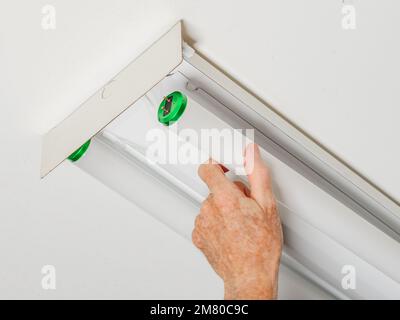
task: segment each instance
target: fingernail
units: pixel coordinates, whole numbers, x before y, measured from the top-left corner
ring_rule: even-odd
[[[219,164],[224,173],[230,172],[229,171],[229,169],[223,165],[221,164]]]

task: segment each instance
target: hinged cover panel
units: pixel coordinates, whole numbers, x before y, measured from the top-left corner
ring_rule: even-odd
[[[45,176],[85,142],[92,137],[150,89],[182,62],[181,22],[179,22],[157,41],[85,102],[73,113],[57,126],[50,130],[43,138],[41,173],[41,177]]]

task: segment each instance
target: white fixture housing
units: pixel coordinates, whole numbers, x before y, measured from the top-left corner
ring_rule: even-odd
[[[400,208],[398,204],[324,149],[269,107],[213,66],[181,40],[181,23],[177,24],[84,103],[70,116],[44,136],[41,176],[45,176],[91,137],[92,142],[87,152],[76,164],[102,182],[166,224],[189,240],[193,227],[193,223],[201,202],[207,194],[207,189],[197,176],[197,165],[183,165],[159,164],[149,162],[145,151],[148,143],[145,136],[149,129],[172,130],[159,124],[156,117],[157,104],[167,93],[178,90],[188,95],[188,108],[182,116],[182,129],[199,130],[203,128],[255,129],[254,141],[262,147],[262,155],[271,168],[273,175],[273,182],[284,227],[285,243],[283,263],[336,298],[366,299],[371,298],[400,298]],[[356,287],[348,289],[342,283],[346,266],[356,269]],[[142,192],[154,192],[156,202],[141,196]]]

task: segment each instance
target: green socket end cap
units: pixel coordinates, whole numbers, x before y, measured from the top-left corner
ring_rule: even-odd
[[[91,141],[90,139],[86,142],[69,156],[68,159],[74,162],[80,159],[85,153],[89,147]]]
[[[187,97],[182,93],[178,91],[175,91],[166,96],[161,103],[158,109],[158,118],[159,122],[167,126],[171,125],[179,119],[183,113],[186,107],[187,103]]]

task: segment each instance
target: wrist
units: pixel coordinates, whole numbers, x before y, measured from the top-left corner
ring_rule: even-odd
[[[261,272],[250,274],[245,275],[224,281],[224,288],[225,294],[224,298],[228,300],[237,300],[274,299],[278,298],[277,297],[278,269],[272,271],[270,269],[269,272]]]

